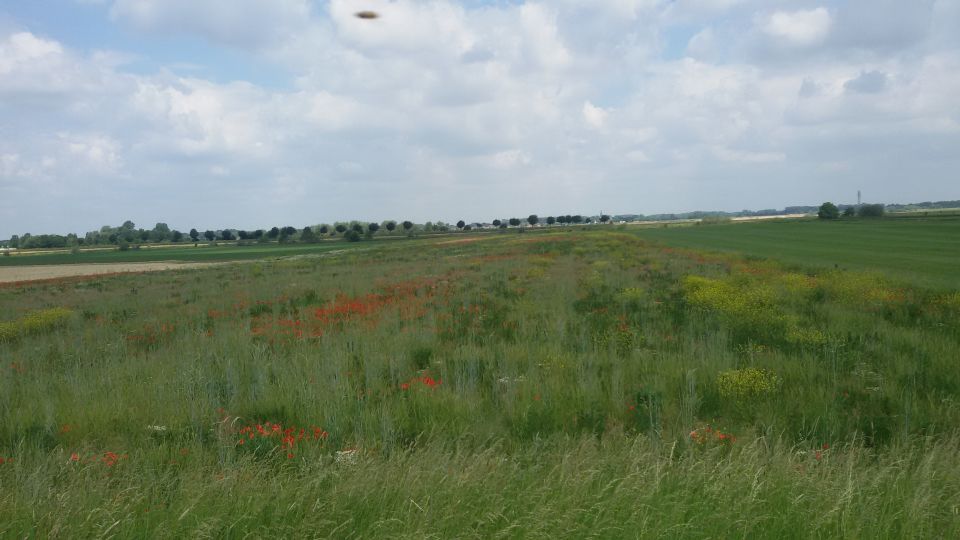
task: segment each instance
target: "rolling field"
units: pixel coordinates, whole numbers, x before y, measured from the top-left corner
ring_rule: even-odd
[[[960,288],[960,217],[954,215],[940,218],[904,217],[873,220],[840,220],[828,222],[818,220],[757,222],[720,225],[642,229],[637,233],[644,238],[660,240],[670,245],[698,249],[736,252],[809,266],[834,267],[881,272],[890,277],[921,286],[952,288]]]
[[[798,222],[624,232],[598,227],[532,234],[465,236],[458,240],[360,243],[365,249],[327,255],[2,288],[0,299],[0,537],[403,537],[919,538],[960,536],[960,294],[936,255],[958,225],[940,222],[940,234],[921,223],[834,224],[858,240],[842,240],[819,223]],[[850,259],[840,266],[882,270],[888,274],[835,269],[832,262],[808,270],[795,266],[819,243],[857,245],[884,237],[927,254],[913,269],[883,249],[866,261],[837,246],[831,253]],[[770,258],[675,248],[710,244]]]

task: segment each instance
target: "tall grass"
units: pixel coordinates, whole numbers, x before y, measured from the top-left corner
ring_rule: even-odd
[[[956,536],[960,490],[957,473],[960,312],[951,292],[911,289],[864,274],[811,271],[728,256],[708,256],[649,245],[627,234],[581,231],[455,244],[413,243],[325,258],[308,258],[2,290],[0,304],[8,311],[68,308],[77,314],[53,332],[28,334],[0,345],[0,536],[23,536],[34,526],[48,536],[282,535],[451,537],[530,536],[817,537]]]

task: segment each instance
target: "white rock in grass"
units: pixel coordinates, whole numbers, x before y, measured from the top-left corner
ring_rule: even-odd
[[[348,450],[337,451],[335,455],[335,462],[339,464],[350,465],[355,464],[357,460],[359,453],[359,449],[346,449]]]

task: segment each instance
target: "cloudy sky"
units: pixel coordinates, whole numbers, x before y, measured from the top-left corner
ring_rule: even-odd
[[[347,219],[488,220],[498,217],[571,213],[642,213],[779,208],[789,205],[855,201],[857,188],[870,203],[960,199],[960,0],[556,0],[552,1],[468,0],[11,0],[0,3],[0,239],[15,233],[82,232],[131,219],[148,229],[160,220],[180,229],[313,224]],[[369,9],[382,14],[378,20],[360,20],[353,13]]]

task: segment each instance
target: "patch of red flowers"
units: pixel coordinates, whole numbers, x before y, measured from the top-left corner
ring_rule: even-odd
[[[294,450],[300,443],[311,442],[322,445],[329,435],[327,431],[315,426],[308,428],[299,428],[295,426],[289,426],[285,428],[280,424],[267,422],[248,425],[241,428],[234,434],[238,436],[236,446],[243,446],[265,441],[285,452],[288,459],[295,458]]]
[[[94,463],[99,462],[108,467],[112,467],[121,461],[129,458],[128,454],[118,454],[112,451],[108,451],[101,454],[94,454],[84,459],[81,454],[76,452],[72,453],[69,460],[72,462],[77,462]]]
[[[400,388],[403,390],[409,390],[418,386],[434,389],[442,384],[442,379],[435,379],[427,374],[419,377],[415,377],[406,382],[400,383]]]
[[[689,435],[692,441],[699,445],[705,445],[709,443],[730,444],[736,442],[736,437],[729,433],[725,433],[718,429],[715,429],[708,425],[707,426],[691,431]]]
[[[2,465],[6,463],[12,463],[14,462],[14,458],[10,457],[8,458],[0,457],[0,465]]]

